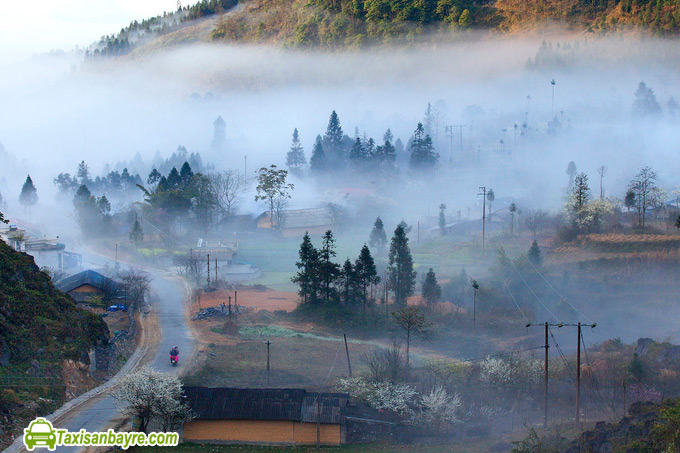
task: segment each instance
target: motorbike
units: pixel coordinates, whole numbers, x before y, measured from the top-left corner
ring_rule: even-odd
[[[172,366],[176,366],[178,361],[178,356],[176,355],[171,355],[170,357],[170,361],[172,365]]]

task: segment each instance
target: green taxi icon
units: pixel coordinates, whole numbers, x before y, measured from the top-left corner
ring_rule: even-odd
[[[24,429],[24,444],[28,451],[32,451],[37,447],[47,448],[51,451],[55,451],[56,438],[56,434],[50,422],[44,418],[37,418],[30,423],[29,427]]]

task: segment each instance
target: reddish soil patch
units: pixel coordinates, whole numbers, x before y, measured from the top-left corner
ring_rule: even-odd
[[[298,295],[293,292],[286,292],[269,289],[263,291],[259,291],[252,288],[241,288],[237,290],[238,294],[238,305],[251,308],[255,311],[268,310],[266,311],[284,310],[289,312],[294,310],[297,306],[298,302]],[[234,291],[222,290],[210,293],[202,293],[200,297],[200,308],[215,307],[223,303],[228,306],[228,297],[231,296],[231,301],[234,305]],[[199,301],[195,301],[192,305],[192,314],[195,314],[199,308]]]

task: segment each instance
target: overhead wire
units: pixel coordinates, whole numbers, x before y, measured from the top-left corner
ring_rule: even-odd
[[[567,300],[567,298],[560,293],[544,276],[531,260],[527,260],[533,269],[550,288],[557,294],[561,301],[563,301],[582,317],[590,323],[593,323],[593,320],[579,310]],[[516,248],[521,251],[519,244],[513,235],[512,238]]]
[[[545,309],[553,318],[559,322],[561,321],[547,306],[538,296],[533,290],[519,271],[511,258],[507,259],[525,285],[536,299]]]

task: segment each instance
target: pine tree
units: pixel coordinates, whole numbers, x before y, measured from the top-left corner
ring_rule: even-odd
[[[319,174],[325,172],[327,169],[327,160],[323,146],[322,139],[319,134],[316,139],[312,152],[310,160],[310,170],[315,173]]]
[[[28,175],[22,187],[21,192],[19,198],[20,203],[28,209],[33,206],[37,203],[39,198],[37,194],[37,190],[34,185],[30,175]]]
[[[176,168],[176,167],[173,166],[169,174],[168,173],[167,181],[169,188],[169,190],[177,190],[181,187],[182,181],[182,179],[179,173]]]
[[[392,134],[391,129],[388,128],[386,132],[384,133],[383,137],[383,141],[386,142],[392,142],[394,139],[393,132]]]
[[[326,168],[329,170],[333,169],[334,170],[340,169],[345,163],[345,151],[343,145],[343,131],[340,125],[340,121],[337,114],[334,110],[330,116],[326,132],[323,138],[324,151],[327,164]]]
[[[409,164],[412,169],[416,171],[432,171],[437,167],[439,156],[434,150],[431,138],[428,134],[426,134],[422,123],[418,123],[417,127],[410,145],[410,159]]]
[[[380,169],[383,174],[388,175],[394,174],[396,169],[395,165],[396,161],[396,149],[389,140],[385,140],[384,145],[376,147],[376,156]]]
[[[185,161],[182,166],[180,172],[181,183],[183,188],[188,188],[194,175],[193,171],[189,163]]]
[[[369,245],[374,248],[376,248],[380,253],[384,250],[387,244],[387,239],[385,230],[383,222],[379,216],[375,220],[374,226],[371,232],[369,240]]]
[[[136,214],[135,216],[135,220],[131,230],[130,229],[129,237],[134,244],[138,246],[142,241],[143,243],[144,235],[143,230],[141,225],[138,219]]]
[[[435,273],[432,268],[430,268],[426,275],[425,281],[423,282],[422,289],[422,296],[425,301],[429,307],[433,307],[437,303],[441,301],[442,291],[440,286],[437,281]]]
[[[110,215],[111,209],[111,205],[106,195],[102,195],[97,201],[97,207],[98,207],[101,214],[106,217]]]
[[[333,148],[338,149],[342,144],[343,135],[343,131],[340,125],[339,117],[334,109],[330,116],[325,136],[323,140]]]
[[[354,268],[357,280],[361,286],[363,311],[365,313],[368,300],[367,290],[370,285],[379,283],[381,278],[377,275],[377,271],[374,260],[367,245],[364,245],[361,250],[359,257],[355,262]]]
[[[334,285],[340,274],[340,266],[331,260],[336,256],[335,245],[335,240],[331,230],[327,230],[323,238],[322,247],[319,252],[319,264],[318,268],[325,301],[327,306],[337,300],[337,292]]]
[[[365,163],[366,159],[366,155],[364,146],[361,139],[358,137],[356,137],[353,144],[349,155],[350,163],[356,168],[361,168]]]
[[[304,154],[304,150],[302,146],[299,137],[298,130],[299,129],[295,128],[293,133],[291,146],[286,156],[286,164],[291,171],[300,171],[307,162]]]
[[[408,239],[405,231],[401,223],[395,230],[391,243],[389,255],[389,264],[390,286],[394,290],[395,296],[395,304],[398,306],[405,306],[408,298],[413,294],[415,288],[416,278],[416,273],[413,269],[413,265],[412,258],[408,244]]]
[[[349,306],[354,300],[355,293],[356,289],[356,273],[354,268],[349,258],[347,258],[342,268],[341,275],[341,282],[342,296],[343,302],[345,306]]]
[[[424,116],[423,124],[425,133],[428,135],[433,136],[434,132],[434,117],[430,101],[428,102],[426,110]]]
[[[540,267],[542,264],[542,258],[540,250],[536,240],[534,240],[527,254],[527,259],[536,267]]]
[[[293,282],[298,284],[300,288],[298,293],[303,303],[316,303],[318,296],[318,278],[317,278],[319,262],[319,253],[313,245],[307,231],[300,246],[299,255],[299,261],[295,262],[298,269],[297,273],[292,279]]]
[[[445,215],[446,205],[444,204],[440,204],[439,209],[440,209],[439,216],[439,223],[440,233],[442,236],[446,235],[446,219]]]
[[[656,115],[661,113],[661,109],[654,93],[652,89],[648,88],[644,82],[640,82],[635,93],[635,98],[633,107],[636,114],[641,115]]]
[[[83,184],[87,185],[91,182],[90,177],[89,169],[87,165],[83,160],[78,166],[77,173],[76,175],[78,179],[78,181],[81,185]]]

